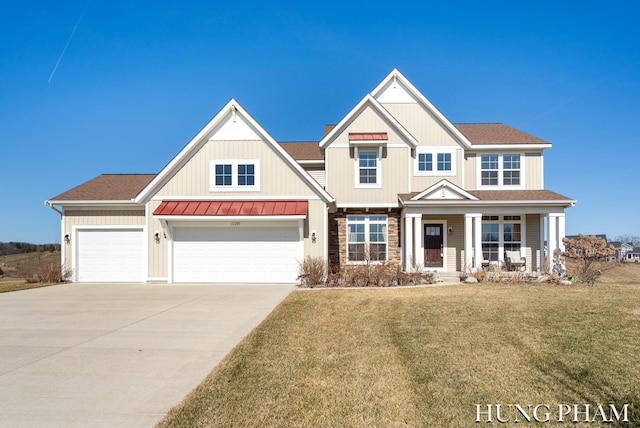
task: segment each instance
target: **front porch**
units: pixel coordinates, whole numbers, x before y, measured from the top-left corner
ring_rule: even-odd
[[[424,270],[442,272],[472,272],[480,269],[535,273],[549,271],[553,263],[551,258],[556,250],[563,250],[562,239],[565,235],[565,213],[530,213],[508,210],[471,213],[453,213],[444,211],[440,214],[434,214],[432,208],[413,208],[403,210],[400,221],[401,225],[401,237],[402,261],[408,270]],[[545,249],[545,241],[551,250]]]

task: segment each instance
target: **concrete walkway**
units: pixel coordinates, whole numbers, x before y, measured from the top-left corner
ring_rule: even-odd
[[[66,284],[58,286],[0,294],[0,427],[153,427],[175,405],[197,386],[223,357],[270,313],[295,287],[290,285],[232,285]]]

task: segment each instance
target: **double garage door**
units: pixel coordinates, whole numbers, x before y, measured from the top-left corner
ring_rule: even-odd
[[[292,283],[297,281],[299,262],[303,257],[303,246],[297,221],[290,225],[243,227],[176,227],[173,232],[173,282],[271,283]]]

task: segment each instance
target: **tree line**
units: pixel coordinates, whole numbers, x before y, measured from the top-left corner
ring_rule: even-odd
[[[60,250],[60,244],[36,244],[20,242],[0,242],[0,256],[15,254],[25,253],[40,252],[54,252]]]

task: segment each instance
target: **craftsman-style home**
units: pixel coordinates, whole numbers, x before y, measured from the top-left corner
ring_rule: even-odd
[[[73,271],[71,280],[83,282],[119,281],[134,282],[296,282],[300,262],[307,256],[324,258],[334,266],[385,261],[402,263],[405,268],[458,272],[494,265],[513,266],[531,272],[540,272],[550,265],[546,255],[561,247],[565,231],[565,209],[574,205],[576,201],[544,188],[544,151],[551,143],[502,123],[453,124],[397,70],[393,71],[335,125],[327,125],[320,142],[278,142],[234,99],[230,100],[158,174],[104,174],[46,201],[61,214],[61,234],[64,265]]]

